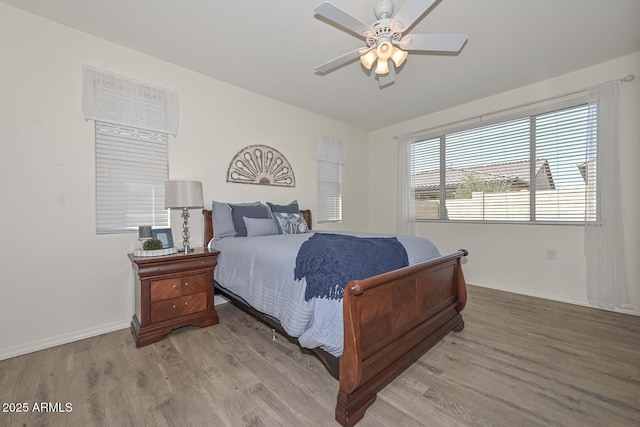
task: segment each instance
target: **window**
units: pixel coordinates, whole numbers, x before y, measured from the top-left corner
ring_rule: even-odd
[[[319,223],[326,222],[334,222],[342,220],[341,178],[341,173],[342,165],[338,163],[325,161],[317,161],[317,174],[318,194],[317,192],[318,204],[317,220]]]
[[[416,220],[482,221],[554,223],[596,221],[596,205],[597,147],[594,141],[597,106],[584,104],[538,113],[515,119],[458,131],[433,135],[417,139],[410,147],[410,181]]]
[[[315,158],[317,162],[317,223],[328,222],[342,221],[341,175],[344,158],[344,142],[339,138],[317,133],[315,135]]]
[[[178,107],[177,94],[173,91],[88,66],[83,66],[83,83],[82,104],[85,120],[95,120],[96,168],[96,226],[98,234],[127,232],[137,230],[139,225],[169,226],[168,210],[164,208],[164,185],[168,178],[168,134],[176,135],[178,126]]]
[[[95,125],[96,149],[96,184],[97,230],[98,234],[125,232],[138,229],[138,225],[147,225],[169,227],[168,210],[164,208],[164,185],[168,178],[168,134],[143,130],[132,127],[96,121]]]

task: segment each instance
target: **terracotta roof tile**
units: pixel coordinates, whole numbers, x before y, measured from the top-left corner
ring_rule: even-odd
[[[457,187],[467,176],[474,175],[486,181],[501,180],[506,180],[509,182],[521,182],[529,184],[530,173],[529,169],[530,165],[529,159],[524,161],[506,162],[460,168],[451,167],[446,169],[446,187]],[[439,170],[431,170],[412,175],[411,180],[412,186],[416,188],[438,188],[440,180],[440,171]],[[546,159],[541,158],[536,160],[536,176],[540,173],[548,163]],[[549,179],[552,179],[549,174]]]

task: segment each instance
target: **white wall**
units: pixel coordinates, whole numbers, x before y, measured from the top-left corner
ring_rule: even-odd
[[[396,164],[396,141],[393,136],[441,125],[510,107],[582,89],[632,74],[637,77],[633,82],[622,84],[620,89],[620,151],[624,226],[628,279],[636,312],[640,314],[640,238],[640,195],[638,188],[640,177],[640,53],[631,55],[572,73],[378,130],[370,134],[369,162],[371,170],[369,192],[371,229],[377,231],[394,231],[395,207],[386,201],[395,200]],[[582,228],[574,226],[562,226],[418,223],[416,228],[418,235],[431,238],[444,253],[463,247],[471,252],[464,266],[467,283],[574,303],[586,304],[585,266]],[[551,261],[546,259],[546,249],[557,249],[557,261]]]
[[[95,235],[95,167],[93,122],[85,122],[81,110],[81,66],[87,64],[175,90],[179,93],[181,118],[178,138],[170,138],[170,178],[202,180],[205,200],[239,201],[260,200],[287,203],[296,198],[302,207],[316,210],[315,164],[312,158],[312,133],[317,130],[346,139],[348,165],[343,176],[344,220],[339,228],[368,230],[368,219],[363,210],[368,206],[367,181],[368,177],[367,134],[355,128],[258,95],[60,25],[0,3],[0,198],[3,204],[0,211],[2,292],[0,300],[0,359],[129,326],[133,309],[133,275],[127,254],[139,245],[137,234]],[[225,174],[231,158],[242,148],[251,144],[265,144],[277,148],[288,158],[295,172],[297,184],[295,188],[280,188],[226,183]],[[200,247],[202,240],[202,215],[195,209],[191,214],[192,244]],[[179,211],[172,214],[173,234],[179,240],[181,233]]]

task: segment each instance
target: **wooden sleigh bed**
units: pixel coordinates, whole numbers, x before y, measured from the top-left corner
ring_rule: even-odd
[[[319,349],[314,350],[339,382],[335,419],[343,426],[352,426],[360,420],[369,406],[374,403],[378,392],[388,384],[451,331],[460,332],[465,326],[460,312],[466,304],[466,286],[461,266],[461,258],[467,255],[467,250],[460,250],[452,254],[362,280],[351,281],[345,287],[343,301],[344,343],[342,356],[337,358]],[[279,324],[268,316],[263,315],[232,296],[232,301],[268,324],[284,333]],[[212,210],[203,210],[205,221],[204,244],[205,248],[213,236]],[[312,225],[311,211],[301,210],[310,230]]]

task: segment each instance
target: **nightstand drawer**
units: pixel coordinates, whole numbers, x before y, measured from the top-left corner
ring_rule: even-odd
[[[203,292],[197,294],[189,295],[171,299],[155,302],[151,304],[151,311],[150,315],[152,323],[160,322],[166,320],[205,310],[207,307],[207,292]]]
[[[150,294],[151,302],[155,302],[192,294],[203,292],[206,292],[209,280],[209,274],[205,273],[191,275],[167,279],[157,280],[151,282]]]
[[[188,295],[202,292],[206,292],[208,287],[213,285],[213,283],[209,283],[210,279],[208,273],[201,273],[182,277],[181,288],[181,295]]]
[[[181,290],[182,284],[182,279],[183,278],[179,277],[172,278],[152,281],[150,288],[150,294],[151,302],[154,302],[182,296]]]

